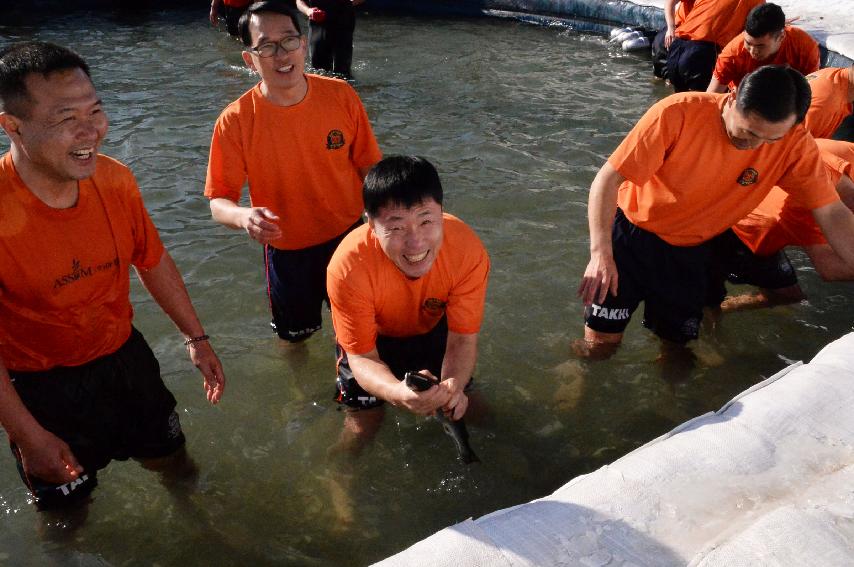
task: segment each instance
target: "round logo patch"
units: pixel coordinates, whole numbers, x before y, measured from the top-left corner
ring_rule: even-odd
[[[343,132],[339,130],[335,129],[330,131],[327,136],[327,149],[332,150],[342,148],[345,144],[345,140]]]
[[[753,168],[747,168],[742,172],[737,181],[740,185],[744,186],[748,186],[753,184],[757,182],[759,175],[758,171]]]
[[[423,308],[430,312],[443,312],[447,304],[447,303],[437,298],[429,298],[424,301]]]

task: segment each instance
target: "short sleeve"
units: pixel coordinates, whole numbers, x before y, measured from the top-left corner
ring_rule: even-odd
[[[648,181],[663,164],[672,143],[676,140],[684,122],[684,118],[678,104],[667,104],[667,98],[652,106],[641,118],[609,158],[609,163],[625,178],[640,186]]]
[[[363,104],[354,90],[348,85],[350,98],[351,110],[355,115],[356,133],[353,144],[351,146],[351,161],[358,168],[371,166],[377,163],[383,156],[373,133],[368,116]]]
[[[209,198],[225,198],[235,202],[239,201],[247,175],[247,168],[245,160],[241,135],[241,127],[238,110],[231,106],[224,110],[215,124],[212,136],[204,194]]]
[[[128,184],[127,191],[129,212],[132,224],[133,244],[133,252],[131,258],[131,264],[141,269],[149,269],[158,265],[164,252],[164,248],[158,232],[146,209],[136,181],[132,173],[128,172]]]
[[[478,238],[472,233],[473,243],[469,245],[465,266],[468,268],[460,277],[454,288],[450,292],[446,312],[448,319],[448,327],[450,331],[462,334],[471,334],[479,332],[482,321],[490,267],[490,262],[487,252]]]
[[[330,302],[334,330],[338,344],[349,354],[358,355],[368,353],[376,347],[377,332],[376,313],[372,301],[362,293],[357,291],[343,279],[339,275],[327,272],[327,290]]]

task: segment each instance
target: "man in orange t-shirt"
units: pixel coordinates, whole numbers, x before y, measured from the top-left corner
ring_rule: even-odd
[[[748,13],[755,7],[765,2],[765,0],[696,0],[691,10],[673,31],[672,40],[669,46],[666,77],[672,84],[676,92],[706,90],[711,79],[717,56],[721,49],[742,31]]]
[[[764,65],[787,65],[806,75],[819,70],[820,56],[818,44],[806,31],[785,24],[785,16],[781,8],[776,4],[768,3],[757,6],[748,14],[742,36],[734,38],[726,45],[718,56],[711,82],[706,90],[712,93],[721,93],[734,89],[747,74]]]
[[[831,138],[846,117],[850,116],[854,108],[854,65],[847,68],[825,68],[807,76],[812,92],[812,101],[804,122],[806,128],[816,138]]]
[[[620,341],[631,316],[641,301],[645,302],[644,325],[669,342],[683,344],[697,337],[706,295],[707,271],[714,239],[755,208],[776,184],[785,189],[797,203],[811,210],[836,253],[854,263],[854,216],[841,202],[826,177],[814,139],[798,124],[803,118],[809,105],[809,86],[796,70],[781,66],[765,66],[748,75],[738,92],[720,96],[707,93],[678,93],[660,101],[647,112],[602,167],[591,185],[588,213],[591,235],[591,257],[578,291],[585,305],[585,341],[575,343],[582,354],[609,354]]]
[[[711,283],[716,289],[711,291],[715,302],[722,300],[721,307],[726,311],[796,302],[805,298],[794,269],[783,249],[787,246],[800,246],[805,250],[820,277],[826,281],[854,281],[854,266],[847,263],[831,248],[809,210],[797,205],[782,189],[775,187],[755,210],[735,225],[728,243],[716,251]],[[819,138],[816,142],[819,147],[826,172],[844,204],[854,211],[854,182],[851,178],[854,159],[854,143]],[[724,298],[726,293],[724,286],[725,279],[733,283],[760,286],[759,294]]]
[[[0,51],[0,124],[10,139],[11,151],[0,159],[0,422],[9,437],[21,476],[41,509],[85,502],[97,482],[97,471],[114,459],[138,458],[146,467],[171,474],[193,472],[194,467],[183,449],[185,440],[175,408],[176,401],[161,379],[158,363],[141,334],[132,327],[133,312],[129,298],[129,267],[133,265],[147,290],[184,335],[190,358],[202,373],[209,402],[217,403],[225,386],[222,368],[194,311],[182,279],[149,218],[132,174],[124,165],[96,153],[109,125],[85,63],[76,53],[45,42],[23,42]]]
[[[244,62],[261,76],[261,82],[228,106],[222,113],[214,126],[205,188],[214,220],[228,227],[245,230],[250,238],[264,245],[268,295],[272,313],[272,326],[280,338],[293,344],[305,340],[321,327],[323,301],[327,301],[325,280],[328,261],[341,239],[362,220],[361,184],[366,172],[382,157],[364,109],[354,90],[345,81],[304,74],[306,43],[299,29],[299,14],[283,3],[269,0],[252,4],[241,22],[240,35],[246,47],[243,53]],[[243,186],[248,182],[251,206],[238,206]]]
[[[457,218],[442,212],[442,187],[436,169],[423,158],[391,155],[376,165],[365,179],[364,194],[368,223],[349,234],[337,249],[328,268],[328,287],[338,351],[338,402],[356,411],[348,413],[347,432],[371,432],[383,413],[376,411],[384,400],[423,416],[443,409],[454,421],[462,418],[469,404],[465,391],[476,363],[478,334],[482,320],[489,268],[489,257],[476,234]],[[442,380],[425,392],[413,392],[401,381],[406,371],[418,371]]]

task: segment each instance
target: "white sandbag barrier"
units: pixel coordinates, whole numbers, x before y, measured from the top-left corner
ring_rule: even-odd
[[[719,411],[700,416],[593,473],[577,477],[550,496],[449,527],[376,565],[383,567],[436,567],[659,566],[854,566],[854,332],[825,347],[809,364],[796,363],[737,396]]]

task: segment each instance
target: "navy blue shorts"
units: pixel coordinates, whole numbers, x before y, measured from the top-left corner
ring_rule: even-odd
[[[53,508],[84,500],[97,484],[97,471],[103,468],[112,460],[143,459],[163,457],[173,454],[184,445],[185,440],[175,408],[176,400],[161,380],[159,363],[143,337],[136,329],[132,329],[131,337],[115,352],[76,367],[60,367],[38,372],[9,372],[13,385],[28,410],[43,427],[67,443],[85,472],[73,483],[58,485],[24,474],[17,447],[12,445],[22,479],[32,492],[40,509]]]
[[[612,233],[613,251],[619,277],[617,297],[609,293],[602,304],[593,304],[585,309],[585,324],[592,330],[605,333],[623,333],[640,301],[645,303],[643,325],[664,339],[681,344],[697,338],[705,299],[711,244],[707,242],[697,246],[683,247],[671,245],[652,233],[639,228],[628,220],[618,208]]]
[[[265,266],[268,297],[272,314],[271,326],[281,339],[294,343],[305,340],[322,327],[322,303],[329,303],[326,287],[326,269],[335,250],[345,236],[364,222],[360,218],[356,223],[336,238],[318,245],[298,250],[280,250],[268,245],[265,246]]]
[[[705,91],[710,83],[718,54],[718,46],[712,42],[686,40],[676,37],[672,42],[667,54],[666,71],[666,77],[674,87],[675,92],[692,91]]]
[[[726,296],[725,281],[735,284],[752,285],[765,289],[774,290],[797,285],[797,276],[795,270],[788,257],[782,249],[769,256],[757,256],[730,229],[714,240],[707,295],[707,306],[719,306]]]
[[[441,377],[441,371],[447,343],[448,330],[446,317],[443,317],[432,330],[427,333],[410,337],[394,337],[378,336],[376,346],[380,359],[387,365],[398,380],[402,380],[407,371],[429,370],[434,376]],[[337,379],[335,399],[341,404],[356,409],[366,409],[382,405],[384,402],[365,391],[357,382],[348,363],[346,352],[336,342],[337,368]]]

